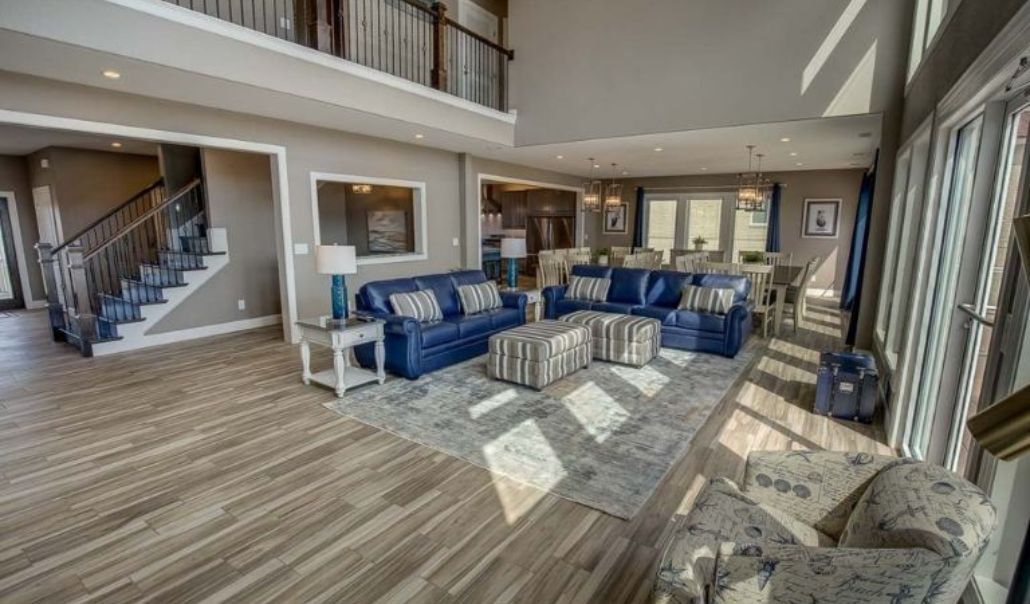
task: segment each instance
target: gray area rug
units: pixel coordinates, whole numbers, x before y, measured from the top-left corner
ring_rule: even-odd
[[[754,345],[744,348],[735,359],[664,348],[658,358],[639,369],[599,361],[539,392],[486,377],[484,356],[428,374],[415,381],[392,377],[383,386],[373,385],[350,392],[325,406],[339,413],[552,493],[621,518],[632,518],[647,501],[672,465],[681,458],[712,410],[756,354]]]

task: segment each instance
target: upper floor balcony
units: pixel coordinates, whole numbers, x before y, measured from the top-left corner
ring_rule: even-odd
[[[444,3],[418,0],[163,0],[169,3],[375,69],[501,111],[508,110],[508,64],[515,56],[512,51],[458,23],[449,17]]]

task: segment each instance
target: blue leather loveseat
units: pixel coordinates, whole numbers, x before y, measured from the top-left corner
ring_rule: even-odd
[[[458,285],[476,284],[487,281],[484,272],[476,270],[370,282],[362,286],[356,297],[356,309],[385,321],[385,370],[414,380],[423,374],[487,353],[489,337],[494,334],[524,324],[527,299],[525,294],[501,292],[503,308],[467,316],[463,314],[457,292]],[[417,290],[432,290],[441,308],[444,320],[431,323],[420,323],[411,318],[395,315],[389,300],[391,293],[411,293]],[[356,358],[363,367],[374,367],[374,346],[369,344],[355,347]]]
[[[577,265],[572,268],[572,275],[579,276],[612,279],[606,302],[592,302],[564,298],[568,286],[551,286],[543,290],[546,318],[553,319],[578,310],[589,310],[652,317],[662,321],[661,336],[663,346],[681,349],[714,353],[729,357],[734,357],[749,337],[752,322],[751,305],[747,300],[750,289],[750,280],[741,276],[687,273],[675,271],[652,271],[644,269],[614,268],[592,265]],[[707,287],[730,288],[735,290],[733,306],[725,316],[677,309],[684,284]]]

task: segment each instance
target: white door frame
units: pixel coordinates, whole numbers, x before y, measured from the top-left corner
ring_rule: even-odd
[[[26,309],[42,308],[46,306],[46,299],[37,300],[32,297],[28,273],[28,264],[22,236],[16,196],[13,191],[0,191],[0,198],[7,198],[8,209],[12,224],[13,240],[15,247],[16,261],[19,271],[19,279],[22,287],[24,304]]]
[[[484,173],[478,173],[476,190],[477,206],[475,225],[475,241],[477,262],[473,269],[482,269],[482,189],[484,180],[512,184],[527,185],[550,189],[571,191],[576,193],[575,210],[576,214],[575,241],[577,247],[583,247],[584,219],[582,210],[582,199],[584,192],[583,187],[578,187],[553,183],[508,177]]]
[[[240,151],[268,155],[271,159],[273,194],[278,200],[275,219],[279,223],[281,240],[278,252],[280,291],[283,318],[282,326],[286,342],[299,343],[299,334],[293,326],[297,319],[296,284],[293,252],[286,148],[280,145],[131,126],[106,122],[102,122],[0,109],[0,123],[118,137]]]

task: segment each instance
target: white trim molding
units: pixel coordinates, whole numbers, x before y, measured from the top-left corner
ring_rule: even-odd
[[[318,200],[318,181],[351,184],[366,184],[409,188],[418,191],[414,209],[415,227],[415,252],[408,254],[396,254],[376,256],[357,256],[358,266],[364,265],[385,264],[428,260],[427,195],[426,182],[387,178],[319,172],[311,172],[310,180],[313,227],[314,231],[313,240],[316,246],[321,245]]]
[[[103,135],[248,152],[271,156],[274,163],[273,172],[273,193],[278,198],[277,217],[280,227],[281,241],[279,275],[284,318],[283,329],[286,340],[292,343],[299,342],[299,335],[294,328],[297,317],[296,281],[292,240],[286,148],[279,145],[138,127],[119,124],[0,109],[0,123]]]
[[[133,350],[187,341],[277,325],[282,322],[282,315],[268,315],[260,317],[245,319],[223,323],[148,335],[139,345],[124,349],[109,348],[104,345],[94,345],[93,356],[103,356]]]
[[[15,259],[18,270],[23,302],[26,309],[33,309],[47,307],[46,299],[38,300],[33,298],[28,273],[28,264],[22,236],[16,196],[13,191],[0,191],[0,197],[8,200],[8,209],[12,224],[13,241],[16,255]]]

